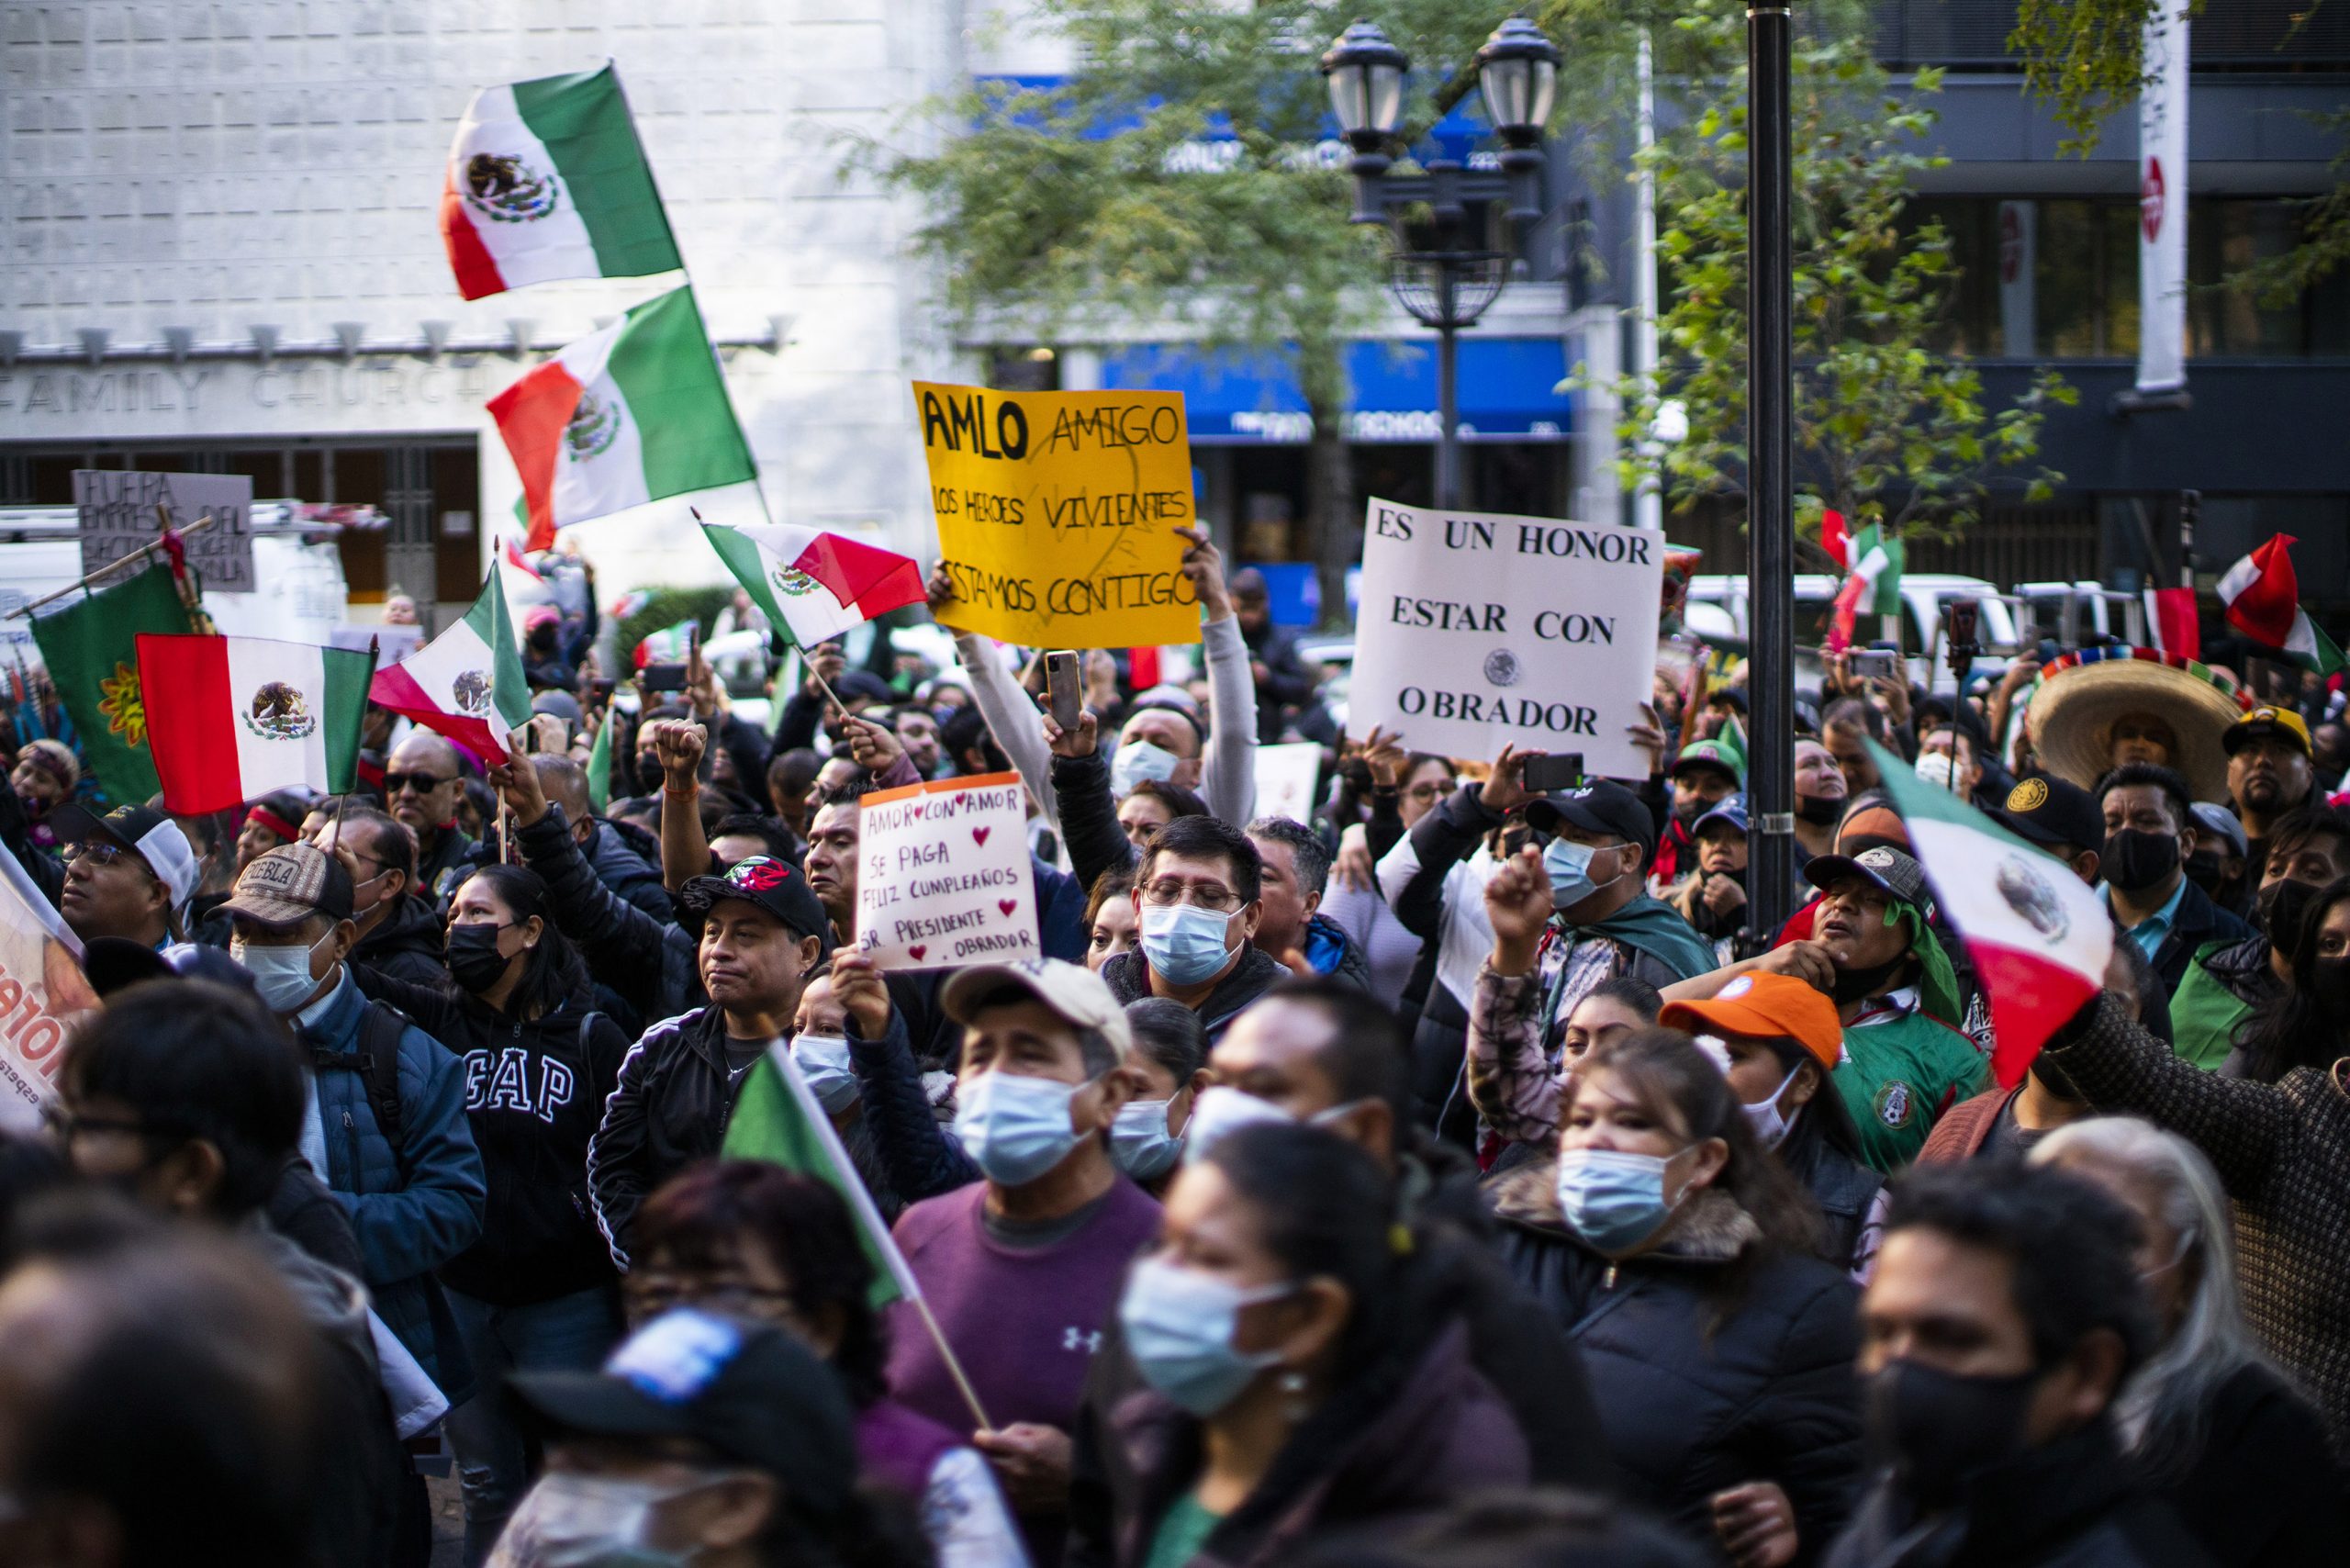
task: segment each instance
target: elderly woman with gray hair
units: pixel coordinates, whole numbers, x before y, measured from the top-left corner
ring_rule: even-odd
[[[2138,1215],[2142,1226],[2138,1265],[2162,1336],[2156,1350],[2135,1372],[2113,1407],[2123,1447],[2213,1561],[2226,1568],[2283,1568],[2339,1562],[2346,1528],[2343,1477],[2329,1454],[2326,1425],[2315,1407],[2263,1355],[2239,1312],[2229,1204],[2215,1170],[2187,1139],[2133,1117],[2098,1117],[2060,1127],[2036,1145],[2028,1158],[2091,1181]]]

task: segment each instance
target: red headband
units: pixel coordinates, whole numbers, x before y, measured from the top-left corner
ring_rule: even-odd
[[[257,823],[289,843],[301,837],[298,829],[264,805],[257,804],[250,808],[245,819],[246,823]]]

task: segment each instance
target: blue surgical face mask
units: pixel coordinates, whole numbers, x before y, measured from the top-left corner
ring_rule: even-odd
[[[1235,915],[1187,904],[1159,906],[1145,904],[1140,908],[1141,945],[1150,969],[1179,987],[1203,983],[1223,969],[1232,956],[1226,942]]]
[[[1187,1165],[1198,1161],[1225,1136],[1244,1126],[1262,1123],[1297,1125],[1302,1120],[1284,1108],[1228,1085],[1214,1085],[1203,1091],[1196,1099],[1192,1116],[1186,1124],[1184,1160]],[[1304,1126],[1326,1126],[1368,1102],[1358,1100],[1337,1104],[1302,1119]]]
[[[1184,1137],[1168,1131],[1169,1100],[1132,1101],[1119,1109],[1111,1131],[1111,1153],[1115,1163],[1137,1182],[1153,1181],[1171,1168],[1184,1148]]]
[[[848,1044],[845,1036],[804,1032],[795,1036],[791,1049],[794,1061],[823,1110],[835,1114],[855,1102],[858,1095],[858,1085],[850,1063]]]
[[[286,1017],[297,1012],[309,999],[320,982],[311,972],[311,961],[318,946],[331,939],[332,932],[308,946],[254,946],[241,940],[231,940],[229,955],[252,976],[259,998],[276,1014]]]
[[[1113,755],[1111,767],[1111,780],[1113,796],[1122,800],[1140,783],[1146,781],[1164,783],[1171,778],[1182,759],[1147,741],[1135,741],[1120,745]]]
[[[955,1115],[954,1129],[964,1148],[987,1177],[1002,1186],[1015,1187],[1032,1182],[1056,1168],[1082,1140],[1071,1124],[1070,1103],[1083,1085],[991,1070],[977,1077],[963,1095]]]
[[[1563,912],[1620,879],[1621,871],[1606,883],[1594,883],[1588,872],[1597,848],[1562,838],[1553,838],[1544,849],[1542,860],[1551,884],[1554,908]]]
[[[1556,1192],[1565,1223],[1600,1252],[1613,1256],[1629,1252],[1652,1237],[1668,1219],[1680,1200],[1664,1197],[1665,1170],[1671,1158],[1610,1150],[1581,1148],[1561,1151],[1557,1163]]]
[[[1263,1369],[1279,1362],[1279,1351],[1244,1352],[1232,1345],[1238,1314],[1248,1305],[1289,1296],[1296,1288],[1286,1284],[1249,1290],[1155,1257],[1134,1265],[1119,1305],[1119,1316],[1127,1350],[1145,1383],[1195,1417],[1206,1417],[1227,1406]]]

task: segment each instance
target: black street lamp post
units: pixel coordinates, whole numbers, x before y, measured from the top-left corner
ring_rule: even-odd
[[[1750,113],[1748,230],[1749,299],[1749,595],[1752,666],[1749,775],[1754,845],[1748,879],[1753,899],[1751,930],[1774,932],[1786,919],[1793,885],[1793,465],[1791,424],[1790,14],[1786,0],[1758,0],[1748,9]]]
[[[1462,506],[1459,442],[1457,332],[1475,325],[1508,279],[1509,253],[1482,247],[1472,230],[1461,190],[1464,166],[1454,159],[1429,160],[1422,178],[1391,181],[1389,151],[1400,126],[1408,59],[1374,23],[1360,18],[1349,26],[1321,60],[1335,114],[1354,156],[1349,166],[1354,181],[1353,222],[1385,224],[1390,207],[1426,202],[1431,218],[1428,248],[1408,249],[1401,238],[1390,259],[1390,293],[1415,319],[1438,332],[1438,422],[1435,492],[1439,508]],[[1541,137],[1554,101],[1559,50],[1528,20],[1513,17],[1497,28],[1478,53],[1479,84],[1488,117],[1505,145],[1500,164],[1508,183],[1508,218],[1516,224],[1540,217]]]

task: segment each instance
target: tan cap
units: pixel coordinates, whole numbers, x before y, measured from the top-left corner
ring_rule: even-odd
[[[1123,1057],[1131,1046],[1132,1035],[1124,1011],[1106,983],[1096,974],[1078,964],[1050,958],[969,967],[953,973],[941,991],[941,1004],[952,1021],[968,1025],[979,1006],[992,1002],[1006,989],[1024,991],[1065,1021],[1079,1027],[1100,1030]]]
[[[338,921],[352,917],[353,890],[349,874],[336,859],[309,843],[299,841],[273,848],[249,864],[237,879],[232,896],[219,907],[224,913],[274,926],[294,925],[319,913]]]

